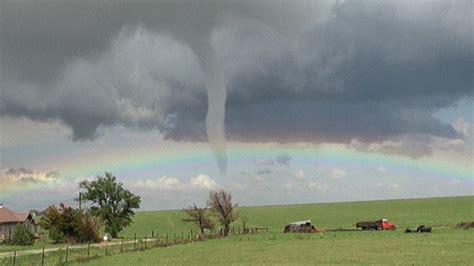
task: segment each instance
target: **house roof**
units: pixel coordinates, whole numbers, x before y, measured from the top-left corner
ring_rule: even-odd
[[[27,213],[17,213],[7,208],[3,207],[1,207],[0,210],[0,224],[5,223],[23,222],[26,221],[29,216],[29,214]]]

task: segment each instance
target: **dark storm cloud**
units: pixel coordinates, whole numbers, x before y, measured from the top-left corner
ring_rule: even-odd
[[[277,57],[262,62],[255,60],[254,64],[260,65],[260,72],[248,73],[242,63],[241,72],[235,75],[235,82],[230,82],[227,113],[227,133],[229,138],[244,141],[248,139],[262,141],[268,139],[281,142],[309,141],[314,142],[349,142],[354,138],[371,141],[377,141],[405,134],[427,134],[452,139],[458,135],[452,126],[441,122],[432,115],[440,108],[447,107],[464,97],[472,97],[473,85],[472,40],[440,25],[446,20],[445,16],[437,15],[424,22],[423,18],[413,21],[401,19],[382,6],[373,10],[360,8],[359,3],[353,3],[336,9],[334,18],[306,32],[295,48],[280,53]],[[233,62],[243,62],[238,58],[234,58]]]
[[[206,112],[205,108],[196,108],[193,110],[186,110],[176,111],[176,113],[172,113],[167,120],[163,129],[164,133],[164,138],[169,139],[181,141],[196,141],[203,142],[207,141],[204,121]]]
[[[309,13],[302,2],[286,6],[268,2],[210,2],[122,3],[77,1],[55,2],[24,2],[2,1],[1,6],[1,54],[2,62],[0,114],[7,116],[25,116],[39,121],[60,120],[72,128],[74,140],[94,139],[100,126],[119,125],[144,128],[159,128],[168,139],[206,142],[205,121],[207,100],[203,76],[194,49],[197,36],[208,34],[222,62],[228,92],[226,106],[226,134],[228,139],[249,142],[329,142],[350,143],[353,138],[366,142],[381,141],[406,135],[422,135],[449,138],[459,137],[453,127],[436,119],[433,114],[465,97],[472,97],[473,87],[472,3],[468,1],[412,2],[354,2],[322,4]],[[311,12],[319,19],[306,19]]]
[[[447,138],[456,138],[457,134],[451,125],[444,124],[432,116],[432,112],[414,108],[405,110],[401,106],[397,108],[378,103],[357,104],[353,103],[336,103],[315,99],[314,101],[304,100],[293,102],[275,102],[250,105],[236,109],[229,108],[227,114],[228,120],[233,122],[227,124],[228,138],[243,141],[253,140],[263,142],[270,140],[282,142],[295,142],[302,141],[319,143],[323,142],[348,143],[354,138],[369,141],[380,141],[386,138],[404,134],[421,133],[430,134]]]
[[[318,25],[305,32],[294,46],[270,52],[275,38],[280,38],[282,43],[286,40],[281,36],[261,37],[259,41],[265,48],[253,62],[250,53],[246,62],[240,53],[228,61],[234,62],[232,79],[229,86],[229,95],[227,105],[227,133],[229,138],[239,140],[291,142],[305,141],[314,142],[338,142],[348,143],[354,138],[369,142],[383,140],[404,135],[423,134],[447,138],[460,137],[451,125],[443,123],[432,115],[439,109],[450,106],[463,97],[472,97],[473,85],[472,39],[463,35],[470,32],[468,15],[460,25],[453,26],[450,21],[458,7],[442,3],[434,3],[430,6],[421,6],[416,3],[398,7],[396,3],[387,3],[368,5],[352,2],[334,9],[335,16],[322,25]],[[231,40],[254,41],[236,29]],[[416,13],[411,10],[417,7],[424,11]],[[467,12],[458,12],[460,18]],[[405,17],[405,11],[413,17]],[[264,57],[272,52],[272,57]]]
[[[84,0],[80,1],[71,0],[59,1],[6,0],[0,3],[1,20],[1,37],[2,60],[8,67],[3,70],[10,74],[16,74],[20,79],[37,82],[42,81],[47,83],[53,80],[55,76],[68,61],[79,58],[93,57],[102,53],[107,49],[111,39],[120,31],[123,26],[136,26],[141,25],[152,30],[170,32],[178,39],[192,43],[200,41],[199,35],[208,34],[216,27],[219,20],[228,15],[238,15],[247,18],[262,18],[283,29],[290,30],[305,20],[310,20],[309,16],[316,15],[326,8],[331,6],[324,3],[319,4],[303,3],[296,5],[292,3],[278,3],[258,2],[246,0],[238,1],[214,1],[210,0],[200,1],[179,0],[173,1],[153,1],[141,0],[132,2],[107,0],[103,1]]]

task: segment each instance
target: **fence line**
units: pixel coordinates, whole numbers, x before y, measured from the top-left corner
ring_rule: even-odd
[[[70,246],[67,242],[64,249],[59,247],[49,248],[45,249],[45,246],[38,250],[13,251],[11,256],[0,257],[0,264],[3,265],[28,265],[52,265],[61,264],[74,261],[85,261],[96,257],[107,256],[129,252],[141,251],[153,248],[162,248],[173,245],[183,244],[217,238],[222,238],[224,234],[223,228],[219,228],[217,231],[210,234],[202,235],[193,230],[188,231],[186,235],[182,231],[180,235],[173,232],[174,238],[170,242],[168,232],[163,236],[152,231],[151,238],[146,235],[142,238],[138,238],[135,232],[133,238],[128,238],[122,237],[111,242],[104,242],[96,244],[87,243],[87,245],[76,245]],[[268,228],[256,227],[243,228],[239,227],[237,228],[233,227],[229,229],[228,235],[234,235],[255,234],[263,232],[268,232]]]

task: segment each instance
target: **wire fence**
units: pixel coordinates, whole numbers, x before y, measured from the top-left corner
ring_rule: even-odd
[[[63,265],[69,262],[84,262],[90,259],[105,256],[112,256],[128,252],[142,251],[154,248],[162,248],[173,245],[185,244],[198,241],[204,241],[210,239],[220,238],[224,236],[224,230],[220,229],[215,232],[204,235],[199,234],[193,230],[188,232],[156,234],[152,231],[150,235],[138,237],[135,233],[133,237],[124,237],[96,244],[92,243],[77,245],[72,245],[66,244],[60,247],[54,247],[31,250],[14,251],[9,255],[0,259],[0,265],[11,265],[15,266],[26,265],[30,265],[34,266],[39,265]],[[263,228],[254,227],[250,228],[230,228],[228,235],[256,234],[263,232],[268,232],[268,228]]]

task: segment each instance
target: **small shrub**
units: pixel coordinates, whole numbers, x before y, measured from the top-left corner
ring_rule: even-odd
[[[101,241],[101,238],[99,234],[100,221],[97,219],[91,216],[89,212],[84,212],[86,213],[80,213],[78,218],[77,221],[78,235],[79,241],[85,243],[90,242],[94,242],[96,243]]]
[[[88,211],[82,211],[60,204],[59,208],[52,206],[48,207],[40,221],[40,225],[45,229],[49,231],[49,236],[53,241],[55,243],[60,243],[66,241],[70,243],[100,242],[99,229],[100,221],[92,217]]]
[[[32,245],[34,241],[34,236],[32,232],[30,232],[26,226],[22,224],[18,224],[20,225],[17,225],[12,236],[11,243],[13,245]]]
[[[55,227],[53,227],[49,229],[49,237],[53,242],[55,244],[59,243],[63,243],[65,239],[65,237],[63,233],[57,228]]]

